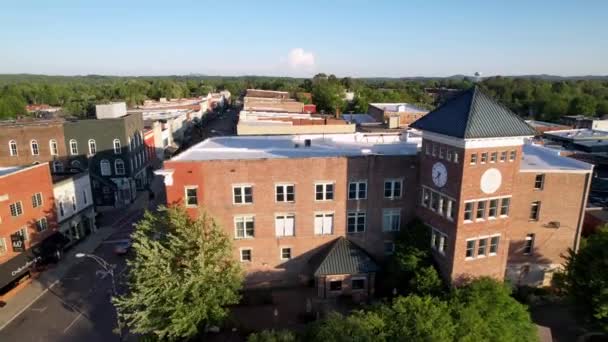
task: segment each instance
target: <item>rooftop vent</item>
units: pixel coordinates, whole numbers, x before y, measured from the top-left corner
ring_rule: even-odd
[[[310,147],[311,145],[311,139],[305,139],[304,143],[305,147]]]

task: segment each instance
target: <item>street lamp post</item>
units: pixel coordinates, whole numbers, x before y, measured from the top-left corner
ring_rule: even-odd
[[[97,262],[110,277],[112,286],[112,295],[117,297],[117,293],[114,276],[114,270],[116,265],[108,263],[107,261],[100,257],[92,254],[82,253],[77,253],[75,258],[88,258],[92,259]],[[119,334],[120,341],[122,341],[122,330],[119,316],[117,308],[116,311],[117,322],[117,326]]]

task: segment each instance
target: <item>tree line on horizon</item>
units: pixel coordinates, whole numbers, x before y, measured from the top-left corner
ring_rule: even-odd
[[[311,78],[267,77],[255,76],[229,77],[189,76],[160,76],[138,77],[96,76],[0,75],[0,119],[10,119],[27,115],[26,104],[47,104],[53,106],[61,106],[67,115],[82,117],[94,115],[95,104],[117,101],[125,101],[129,107],[141,104],[147,99],[197,97],[217,90],[228,90],[236,97],[242,96],[246,89],[254,88],[259,89],[289,91],[295,99],[307,102],[307,98],[299,94],[307,91],[312,94],[312,103],[316,104],[319,112],[330,114],[341,112],[366,113],[370,102],[408,102],[430,110],[438,105],[436,98],[430,95],[426,89],[433,88],[466,89],[474,84],[472,79],[465,77],[408,79],[338,77],[321,73]],[[557,121],[562,115],[581,114],[589,116],[601,116],[608,113],[608,79],[550,79],[530,77],[497,77],[484,78],[479,83],[487,92],[523,117],[547,121]],[[355,93],[352,101],[346,101],[344,95],[347,91]]]

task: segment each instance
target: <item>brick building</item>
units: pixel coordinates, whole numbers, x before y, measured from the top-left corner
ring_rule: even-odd
[[[377,121],[387,124],[389,128],[407,127],[414,122],[428,113],[428,111],[407,103],[370,103],[368,107],[368,114],[373,117]]]
[[[35,120],[33,121],[4,121],[0,122],[0,166],[30,165],[36,163],[42,163],[51,162],[52,171],[62,172],[64,170],[67,154],[64,139],[63,120]]]
[[[22,167],[8,167],[0,168],[0,295],[7,292],[28,276],[30,268],[34,263],[39,263],[55,256],[57,251],[61,251],[64,241],[61,234],[57,233],[57,221],[55,213],[52,180],[47,164],[39,164]]]
[[[165,176],[168,204],[184,204],[193,216],[202,208],[210,212],[234,239],[235,257],[243,262],[247,271],[247,286],[280,286],[313,280],[320,296],[329,297],[345,293],[363,297],[373,295],[374,279],[380,261],[393,252],[395,234],[416,216],[422,219],[433,233],[430,243],[444,277],[456,281],[471,276],[490,275],[502,280],[506,276],[520,284],[544,284],[561,260],[559,255],[570,247],[577,248],[592,166],[583,162],[561,157],[549,150],[525,142],[535,133],[525,122],[474,87],[458,96],[412,125],[423,132],[422,138],[398,132],[321,135],[222,137],[203,141],[167,162],[158,173]]]

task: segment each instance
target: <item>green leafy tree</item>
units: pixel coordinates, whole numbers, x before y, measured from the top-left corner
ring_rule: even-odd
[[[330,313],[326,319],[315,324],[308,330],[307,335],[304,340],[309,341],[340,342],[377,342],[387,341],[385,332],[386,328],[386,324],[378,313],[370,311],[355,311],[346,316],[334,312]]]
[[[608,333],[608,225],[601,228],[597,232],[586,239],[586,243],[582,243],[577,254],[570,250],[566,258],[564,270],[558,277],[562,282],[561,287],[571,297],[582,313],[584,317]]]
[[[247,341],[250,342],[293,342],[297,341],[296,336],[293,332],[286,330],[277,330],[279,331],[271,330],[265,330],[258,333],[254,333],[249,335]]]
[[[195,219],[191,218],[182,207],[172,207],[154,213],[146,212],[132,236],[133,240],[134,258],[128,261],[128,283],[129,291],[123,296],[113,299],[121,319],[134,333],[155,335],[159,340],[172,340],[185,339],[196,335],[204,325],[220,323],[228,314],[227,305],[238,303],[242,279],[242,274],[239,264],[233,259],[231,241],[215,221],[204,213]]]
[[[460,341],[534,341],[538,340],[536,329],[525,306],[516,301],[510,294],[510,289],[506,284],[498,282],[491,278],[483,277],[474,280],[462,287],[455,289],[449,305],[453,313],[454,322],[456,322],[455,340]]]
[[[26,105],[25,101],[21,98],[17,96],[7,95],[9,96],[0,96],[0,119],[8,119],[16,117],[17,115],[21,115],[26,114],[26,108],[25,110]]]
[[[382,306],[379,310],[380,315],[383,319],[386,325],[385,329],[387,337],[387,341],[431,341],[435,342],[450,341],[454,341],[455,325],[451,316],[448,304],[440,299],[428,296],[421,297],[413,295],[405,297],[397,297],[390,306]]]

